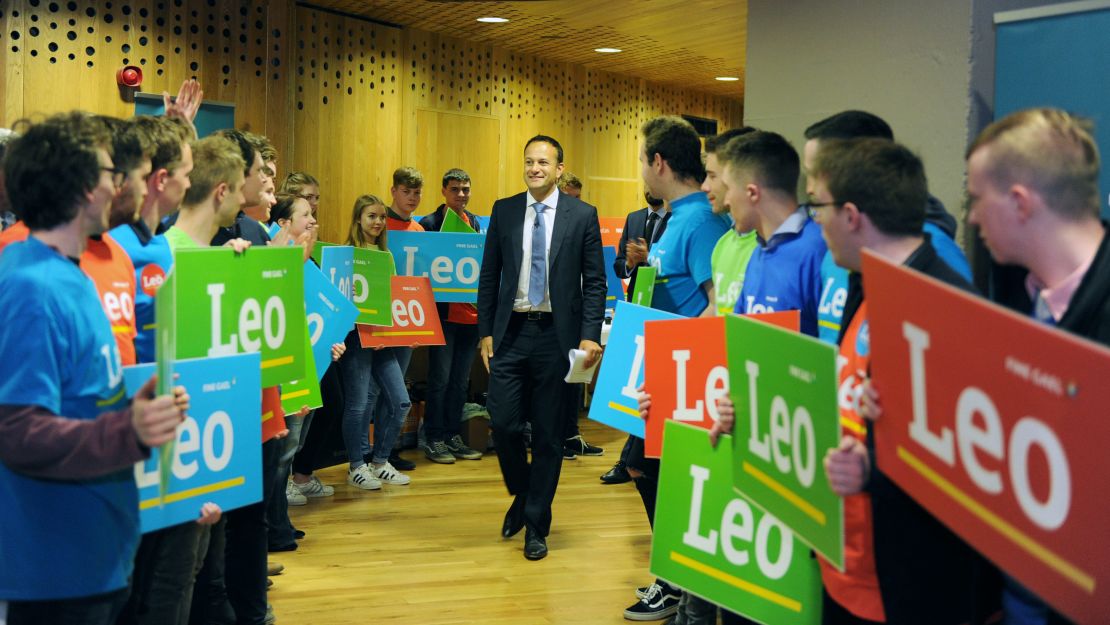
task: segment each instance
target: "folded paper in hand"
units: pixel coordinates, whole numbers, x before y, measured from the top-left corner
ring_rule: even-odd
[[[568,351],[569,369],[564,382],[571,383],[589,383],[592,379],[595,371],[601,359],[597,358],[589,367],[584,366],[587,359],[587,351],[579,349],[572,349]]]

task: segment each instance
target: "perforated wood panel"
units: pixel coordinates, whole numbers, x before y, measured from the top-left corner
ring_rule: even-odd
[[[402,164],[397,160],[402,132],[402,63],[400,31],[368,22],[297,7],[295,17],[295,84],[293,120],[295,143],[294,168],[313,174],[321,183],[321,199],[318,217],[323,240],[337,242],[345,239],[355,198],[363,194],[377,195],[388,204],[392,170]]]
[[[126,64],[139,67],[145,76],[141,88],[144,92],[176,92],[182,81],[193,76],[202,82],[206,99],[235,102],[237,125],[270,135],[283,156],[289,153],[284,130],[289,120],[288,86],[289,22],[288,3],[263,1],[219,2],[212,0],[174,0],[76,1],[17,0],[0,3],[0,59],[3,75],[3,121],[7,126],[20,117],[77,109],[128,117],[133,111],[133,105],[123,100],[116,86],[115,71]]]

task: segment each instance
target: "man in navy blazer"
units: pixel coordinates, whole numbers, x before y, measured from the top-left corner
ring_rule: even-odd
[[[601,356],[599,343],[607,291],[597,209],[557,190],[557,181],[563,170],[563,149],[555,139],[541,134],[527,141],[524,151],[524,178],[528,191],[494,202],[489,223],[478,290],[479,349],[490,375],[487,404],[503,478],[514,499],[505,518],[501,534],[507,539],[526,527],[524,555],[534,561],[547,555],[546,537],[551,527],[551,507],[561,470],[565,405],[570,388],[563,380],[568,370],[567,351],[576,348],[586,351],[588,365]],[[532,462],[529,466],[523,435],[526,420],[532,423]]]
[[[633,293],[636,277],[636,267],[647,265],[647,253],[653,243],[658,240],[665,230],[670,213],[663,200],[655,198],[645,191],[644,196],[648,206],[627,214],[625,223],[617,249],[617,253],[614,263],[614,271],[619,278],[630,279],[627,291],[629,302]],[[651,233],[647,231],[649,219],[652,223]]]

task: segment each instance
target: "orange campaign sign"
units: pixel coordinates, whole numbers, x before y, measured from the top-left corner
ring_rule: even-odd
[[[873,428],[878,468],[952,530],[1061,613],[1081,623],[1107,623],[1110,619],[1110,534],[1106,529],[1105,506],[1110,497],[1106,458],[1110,447],[1110,421],[1106,418],[1110,395],[1105,379],[1110,367],[1110,350],[1052,328],[867,253],[862,264],[869,309],[873,382],[880,394],[884,412]]]
[[[393,326],[378,326],[356,323],[362,347],[367,348],[387,347],[445,345],[445,340],[430,281],[427,277],[395,276],[391,277],[392,301],[391,307]]]
[[[727,367],[727,345],[725,331],[725,316],[648,321],[644,325],[645,358],[644,389],[652,398],[652,405],[645,426],[645,457],[658,458],[662,455],[664,425],[667,420],[675,420],[709,430],[719,418],[715,400],[729,397],[729,373]],[[799,310],[747,315],[745,316],[797,332],[801,323]]]
[[[602,247],[611,246],[615,248],[619,247],[620,240],[623,230],[625,222],[625,217],[612,218],[602,217],[599,220],[602,242]]]

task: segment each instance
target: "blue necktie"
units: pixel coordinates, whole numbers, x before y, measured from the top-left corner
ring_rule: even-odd
[[[528,299],[532,306],[538,306],[543,302],[545,290],[547,265],[546,260],[546,229],[543,214],[546,207],[543,203],[537,203],[532,206],[535,211],[535,217],[532,235],[532,241],[528,295]]]

